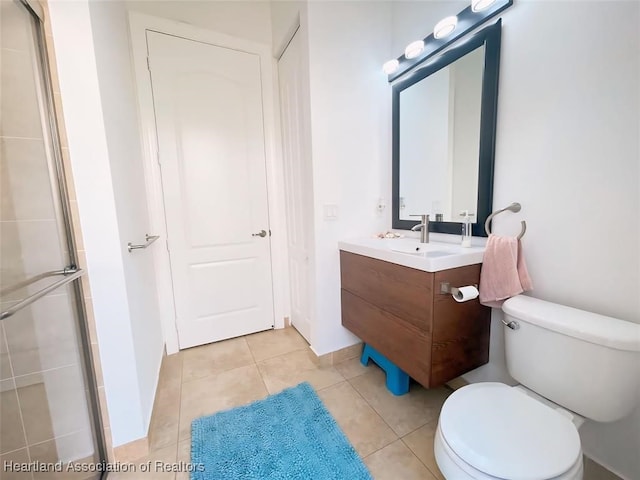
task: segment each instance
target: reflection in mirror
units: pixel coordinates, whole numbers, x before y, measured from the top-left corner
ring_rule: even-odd
[[[459,45],[434,58],[428,63],[393,85],[392,119],[393,137],[392,228],[409,230],[419,223],[411,215],[430,214],[430,232],[460,234],[465,211],[471,218],[473,236],[487,236],[482,225],[491,212],[492,202],[501,28],[500,19],[495,24],[477,32]]]
[[[466,211],[475,217],[477,210],[481,105],[485,47],[483,45],[429,76],[400,92],[400,157],[402,161],[399,169],[400,181],[400,219],[413,220],[410,215],[422,213],[431,213],[431,219],[439,221],[460,221],[461,212]]]

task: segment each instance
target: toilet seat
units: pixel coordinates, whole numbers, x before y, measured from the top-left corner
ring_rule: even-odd
[[[449,480],[507,480],[488,475],[474,468],[465,462],[453,452],[444,439],[439,425],[438,426],[434,440],[434,451],[437,464],[444,477]],[[576,462],[569,470],[560,476],[544,480],[583,480],[583,467],[582,456],[580,456]]]
[[[444,454],[468,474],[468,478],[489,479],[532,480],[570,478],[581,478],[582,464],[580,441],[577,430],[569,418],[535,400],[518,389],[499,383],[488,382],[469,385],[454,392],[443,405],[438,426],[441,445],[436,445],[436,456]]]

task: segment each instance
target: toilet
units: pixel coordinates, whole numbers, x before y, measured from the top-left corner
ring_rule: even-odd
[[[442,408],[434,441],[434,451],[438,466],[447,480],[578,480],[583,478],[582,453],[578,429],[586,419],[602,422],[613,422],[630,414],[637,405],[640,386],[640,325],[520,295],[503,303],[506,363],[510,374],[521,385],[514,386],[493,382],[471,384],[457,390],[447,399]]]

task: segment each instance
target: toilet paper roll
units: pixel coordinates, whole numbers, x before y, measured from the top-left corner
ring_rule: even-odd
[[[459,287],[457,291],[452,295],[454,299],[458,302],[464,302],[475,299],[479,296],[479,292],[477,288],[473,286],[466,286],[462,287]]]

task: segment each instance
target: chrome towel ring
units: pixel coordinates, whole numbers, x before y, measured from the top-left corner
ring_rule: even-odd
[[[489,225],[494,216],[506,211],[510,211],[516,213],[521,210],[521,204],[515,202],[510,205],[502,209],[496,211],[490,214],[487,218],[485,222],[485,230],[488,235],[492,233],[489,228]],[[521,221],[521,225],[522,229],[520,233],[517,237],[518,241],[523,237],[526,232],[527,227],[525,221]]]

